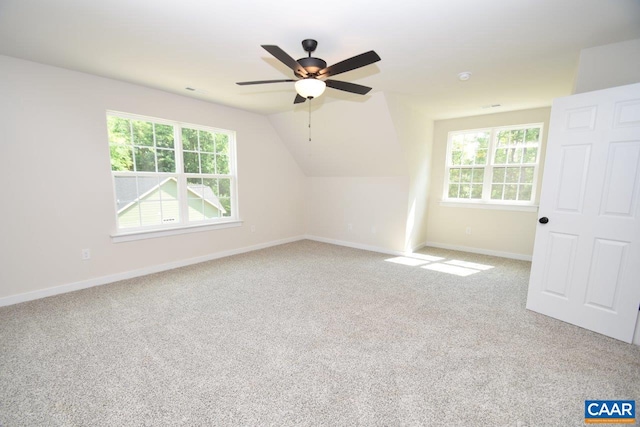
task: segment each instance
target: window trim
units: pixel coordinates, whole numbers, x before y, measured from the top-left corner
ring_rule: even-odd
[[[539,122],[458,130],[449,131],[447,136],[442,197],[440,201],[440,206],[511,210],[526,211],[537,211],[538,207],[536,200],[539,184],[538,180],[540,169],[544,135],[544,122]],[[538,145],[538,151],[535,164],[518,164],[517,167],[534,166],[534,171],[531,196],[531,201],[507,200],[494,200],[490,198],[493,172],[494,167],[510,167],[507,165],[495,165],[494,156],[496,149],[496,139],[499,131],[507,129],[512,130],[533,128],[540,127],[540,133]],[[449,198],[450,169],[459,165],[450,165],[453,136],[459,134],[472,133],[489,132],[490,136],[487,150],[488,154],[487,162],[484,166],[485,170],[482,186],[482,199],[475,199]]]
[[[112,182],[115,229],[110,235],[114,243],[189,233],[241,226],[243,222],[240,218],[238,195],[237,152],[236,131],[203,125],[189,123],[178,120],[172,120],[113,110],[106,110],[105,118],[115,116],[126,119],[145,121],[157,124],[170,125],[174,127],[174,146],[176,166],[176,172],[115,171],[110,169]],[[176,223],[124,228],[119,228],[118,217],[117,195],[115,191],[115,179],[117,175],[126,176],[133,176],[176,177],[178,181],[179,194],[186,194],[187,179],[196,177],[201,178],[227,178],[231,181],[229,187],[231,216],[215,218],[198,221],[189,221],[185,208],[188,199],[184,196],[177,199],[180,207],[180,222]],[[184,150],[182,142],[181,129],[184,128],[219,133],[228,135],[229,153],[229,174],[197,174],[184,172]],[[109,137],[107,139],[108,146],[110,144]]]
[[[243,225],[243,221],[237,218],[236,220],[220,221],[212,223],[178,226],[168,227],[160,229],[150,229],[112,233],[111,238],[113,243],[117,243],[155,238],[192,233],[219,229],[239,227]]]

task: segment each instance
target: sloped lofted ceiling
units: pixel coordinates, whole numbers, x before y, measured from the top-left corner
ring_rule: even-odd
[[[318,107],[312,99],[311,129],[309,125],[309,112],[301,110],[270,115],[269,119],[300,167],[307,176],[398,176],[407,174],[406,159],[383,93],[375,93],[364,103],[342,102],[334,102],[327,108]]]
[[[517,0],[447,0],[383,2],[327,0],[313,4],[289,0],[274,3],[243,0],[230,1],[170,0],[1,0],[0,5],[0,54],[21,58],[135,83],[263,114],[274,114],[298,111],[292,103],[295,93],[292,83],[243,87],[235,85],[237,81],[291,78],[293,73],[261,48],[261,44],[277,44],[296,59],[305,55],[299,42],[310,37],[320,42],[315,55],[331,64],[372,49],[382,57],[382,62],[341,75],[340,79],[374,87],[372,94],[362,97],[329,89],[323,97],[323,109],[336,100],[350,101],[357,107],[381,92],[407,97],[433,120],[486,113],[482,106],[501,103],[499,112],[550,105],[552,98],[571,93],[580,49],[640,38],[640,0]],[[456,76],[464,70],[474,73],[468,82],[460,82]],[[186,87],[197,88],[196,92],[186,91]]]

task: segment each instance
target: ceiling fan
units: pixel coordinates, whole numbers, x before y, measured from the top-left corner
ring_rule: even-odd
[[[285,82],[295,82],[296,96],[293,104],[302,103],[309,99],[320,96],[327,86],[331,88],[361,95],[367,94],[372,88],[348,82],[328,79],[329,77],[366,66],[381,60],[377,53],[372,50],[337,63],[327,67],[326,61],[311,56],[317,47],[318,41],[311,39],[304,39],[302,43],[303,49],[308,53],[308,57],[301,58],[296,61],[279,47],[274,45],[260,45],[277,59],[292,69],[298,80],[290,79],[237,82],[238,85],[244,85],[265,84]]]

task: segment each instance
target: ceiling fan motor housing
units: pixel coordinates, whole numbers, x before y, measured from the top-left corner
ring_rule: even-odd
[[[309,57],[304,57],[306,58],[301,58],[296,61],[310,74],[313,75],[319,71],[327,67],[327,62],[319,58]],[[305,77],[296,72],[293,73],[298,77]]]

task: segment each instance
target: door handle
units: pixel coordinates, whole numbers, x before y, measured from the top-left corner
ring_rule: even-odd
[[[539,223],[543,224],[547,224],[549,221],[550,220],[546,217],[542,217],[539,219]]]

